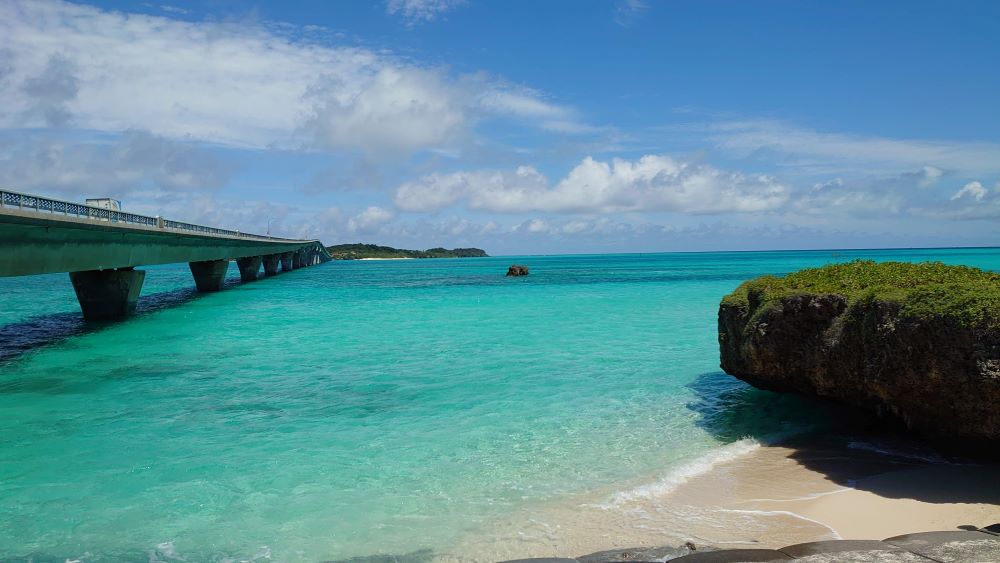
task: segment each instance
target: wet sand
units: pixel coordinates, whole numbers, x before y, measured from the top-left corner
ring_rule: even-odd
[[[609,549],[694,544],[721,547],[780,547],[797,543],[830,539],[881,539],[905,533],[953,529],[963,525],[984,526],[1000,522],[1000,466],[950,463],[908,443],[893,451],[883,444],[839,439],[757,447],[747,441],[728,447],[728,454],[698,460],[634,488],[594,492],[557,503],[545,503],[523,511],[467,537],[437,559],[443,561],[493,561],[518,558],[554,556],[571,557]]]

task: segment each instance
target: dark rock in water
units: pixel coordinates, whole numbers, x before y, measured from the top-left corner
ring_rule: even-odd
[[[509,267],[506,276],[525,276],[529,274],[529,270],[527,266],[519,265],[513,265]]]
[[[748,282],[719,305],[718,326],[722,370],[762,389],[830,398],[900,420],[910,429],[944,444],[980,455],[1000,455],[1000,373],[1000,332],[995,321],[1000,314],[998,307],[976,305],[974,322],[949,311],[925,313],[927,304],[906,297],[856,296],[804,291],[776,293]],[[785,280],[773,278],[760,282],[774,285]]]

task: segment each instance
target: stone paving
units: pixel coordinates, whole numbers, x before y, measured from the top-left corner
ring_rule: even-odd
[[[777,549],[736,549],[716,550],[709,548],[696,548],[692,545],[677,547],[622,549],[601,552],[576,558],[544,558],[509,561],[503,563],[607,563],[627,561],[633,562],[710,563],[741,563],[794,561],[810,563],[1000,563],[1000,523],[980,529],[928,532],[901,535],[881,540],[838,540],[804,543]]]

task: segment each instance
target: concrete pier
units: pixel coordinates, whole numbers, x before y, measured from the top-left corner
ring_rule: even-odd
[[[258,279],[259,272],[261,268],[262,260],[262,256],[252,256],[250,257],[240,258],[236,260],[239,269],[242,282],[254,281]]]
[[[279,273],[280,259],[280,255],[276,254],[262,256],[265,276],[274,276]]]
[[[115,270],[93,270],[68,273],[79,302],[84,318],[90,320],[107,320],[124,318],[135,311],[145,275],[145,271],[128,268],[122,268]]]
[[[221,290],[229,265],[229,260],[208,260],[210,261],[190,262],[189,265],[197,288],[199,292],[211,292]]]
[[[284,272],[290,271],[295,268],[294,263],[294,252],[288,252],[281,254],[281,267]]]

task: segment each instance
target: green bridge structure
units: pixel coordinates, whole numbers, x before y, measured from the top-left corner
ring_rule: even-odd
[[[320,241],[288,239],[203,226],[4,190],[0,190],[0,277],[68,272],[85,319],[116,319],[126,317],[135,311],[145,274],[138,266],[188,262],[198,291],[210,292],[221,290],[231,260],[236,260],[243,283],[259,279],[261,268],[266,277],[328,261],[332,258]]]

